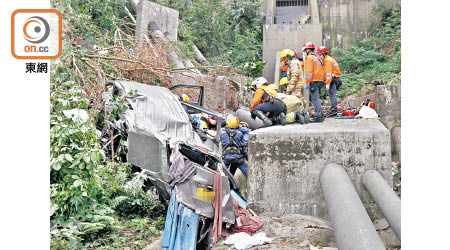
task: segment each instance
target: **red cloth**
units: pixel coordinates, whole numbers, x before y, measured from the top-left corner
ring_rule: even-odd
[[[222,177],[219,171],[216,171],[216,173],[214,179],[213,189],[215,193],[214,202],[213,200],[214,214],[213,235],[213,240],[216,244],[221,237],[222,235]]]
[[[246,210],[233,198],[233,203],[236,220],[236,223],[233,225],[232,230],[234,232],[247,232],[247,231],[252,233],[255,232],[262,227],[264,223],[262,219],[256,216],[254,216],[250,215],[248,211]]]

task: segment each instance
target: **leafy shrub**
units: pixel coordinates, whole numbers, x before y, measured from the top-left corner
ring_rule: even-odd
[[[155,2],[175,9],[179,11],[179,22],[178,33],[179,39],[185,43],[196,45],[212,63],[217,64],[227,63],[242,70],[245,63],[257,62],[262,61],[262,34],[263,16],[258,12],[262,1],[254,0],[233,0],[229,1],[215,0],[199,0],[195,1],[187,0],[174,1],[168,0],[156,0]]]
[[[149,215],[155,216],[162,215],[161,213],[164,209],[163,205],[161,204],[159,200],[150,200],[148,195],[143,191],[144,181],[148,179],[146,175],[142,173],[136,173],[134,178],[124,184],[123,188],[121,193],[112,200],[112,205],[116,212],[123,217],[134,218]]]
[[[77,73],[75,62],[85,55],[86,51],[70,43],[66,38],[63,42],[63,54],[58,60],[52,61],[50,101],[51,105],[50,124],[50,223],[51,249],[82,249],[88,246],[98,246],[97,239],[119,232],[122,226],[120,220],[122,216],[139,218],[144,217],[148,220],[160,215],[164,209],[158,201],[154,201],[141,190],[128,191],[124,185],[132,179],[130,164],[119,162],[113,163],[107,158],[100,143],[94,121],[89,117],[103,117],[102,113],[92,107],[93,101],[85,91],[90,88],[85,85],[87,80],[95,83],[96,74],[90,70],[84,70],[80,64],[84,75]],[[87,40],[89,44],[105,46],[112,43],[112,36],[103,30],[111,28],[118,19],[116,9],[110,7],[113,1],[93,1],[74,2],[63,0],[52,2],[61,12],[67,13],[69,29],[64,30],[74,39],[78,39],[77,35]],[[115,206],[114,197],[124,196],[134,202],[132,210],[126,210]],[[115,100],[112,118],[116,117],[126,110],[126,106],[122,100]],[[88,112],[88,119],[66,116],[67,111]],[[77,4],[81,4],[76,8],[71,8]],[[125,1],[114,1],[117,4]],[[76,36],[70,35],[73,30]],[[76,20],[72,17],[81,17]]]
[[[389,5],[379,4],[372,12],[378,16],[380,20],[373,30],[368,38],[362,41],[357,39],[352,47],[346,51],[338,48],[334,48],[331,53],[339,63],[342,73],[341,79],[343,84],[337,94],[338,98],[342,98],[349,95],[359,92],[362,86],[366,84],[383,84],[395,82],[391,79],[399,79],[398,75],[401,73],[401,31],[400,4]]]

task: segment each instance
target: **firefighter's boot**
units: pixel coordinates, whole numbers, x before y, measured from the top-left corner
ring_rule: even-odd
[[[271,120],[260,110],[256,110],[255,112],[254,110],[255,115],[260,119],[263,121],[263,127],[265,127],[272,126],[273,124]]]

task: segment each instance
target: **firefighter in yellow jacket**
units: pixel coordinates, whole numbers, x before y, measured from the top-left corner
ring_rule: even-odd
[[[302,70],[301,63],[295,56],[295,53],[289,49],[285,49],[280,53],[280,58],[288,67],[287,71],[288,83],[287,89],[286,93],[290,95],[294,95],[302,99],[302,90],[304,86],[303,74]]]
[[[306,89],[310,89],[311,102],[313,103],[315,113],[314,117],[310,122],[323,122],[324,120],[320,98],[320,90],[324,83],[324,70],[321,62],[314,54],[315,47],[313,43],[309,42],[304,44],[302,50],[306,54],[305,63],[305,77]]]
[[[337,101],[336,92],[342,84],[340,79],[341,73],[340,68],[338,64],[335,59],[328,55],[328,48],[322,45],[317,51],[319,58],[323,63],[324,67],[325,81],[326,87],[329,94],[331,104],[331,108],[328,113],[327,117],[335,116],[337,113]]]

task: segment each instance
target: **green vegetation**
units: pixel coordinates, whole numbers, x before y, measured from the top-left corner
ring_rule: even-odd
[[[179,22],[178,35],[180,40],[187,45],[195,44],[213,64],[228,64],[239,69],[243,70],[246,63],[256,63],[262,61],[262,31],[263,17],[259,13],[259,9],[262,3],[262,0],[198,0],[194,1],[188,0],[181,0],[177,1],[167,0],[156,0],[155,2],[175,9],[179,11]]]
[[[73,109],[87,110],[89,102],[84,91],[74,83],[75,78],[67,68],[60,64],[56,64],[52,77],[51,85],[52,89],[51,96],[52,110],[51,114],[50,129],[51,152],[50,175],[51,227],[52,249],[78,249],[89,246],[99,249],[117,244],[104,239],[113,239],[125,231],[129,231],[130,223],[137,224],[133,238],[137,239],[130,243],[123,239],[124,244],[140,245],[149,243],[152,236],[161,230],[163,205],[157,200],[151,200],[148,194],[143,191],[145,176],[141,174],[131,175],[131,167],[128,163],[114,162],[107,159],[101,147],[93,124],[90,119],[86,121],[66,117],[62,111]],[[126,218],[134,218],[131,222],[120,222]]]
[[[337,94],[338,98],[340,98],[356,93],[366,84],[399,84],[401,71],[401,12],[399,3],[391,7],[380,3],[372,12],[378,16],[380,20],[377,24],[368,38],[364,40],[357,40],[351,48],[345,51],[341,49],[333,49],[332,52],[339,64],[342,71],[342,80],[343,84]]]
[[[50,160],[50,219],[51,249],[122,249],[127,246],[133,249],[143,249],[162,230],[164,221],[164,208],[159,200],[151,199],[149,194],[143,191],[144,182],[147,177],[141,174],[132,174],[132,165],[120,161],[120,152],[124,141],[119,142],[118,152],[114,157],[102,147],[95,125],[113,117],[104,117],[102,110],[101,94],[104,90],[107,77],[119,77],[113,67],[105,67],[105,71],[97,71],[95,65],[87,63],[83,57],[91,50],[95,50],[95,46],[106,48],[113,45],[113,32],[118,23],[128,21],[123,9],[124,0],[108,1],[87,0],[81,1],[60,0],[52,1],[52,5],[63,13],[65,25],[64,30],[63,53],[59,59],[51,62],[51,79]],[[125,99],[114,99],[112,116],[118,115],[126,110]],[[68,116],[63,113],[74,109],[87,111],[90,118],[86,120]]]

